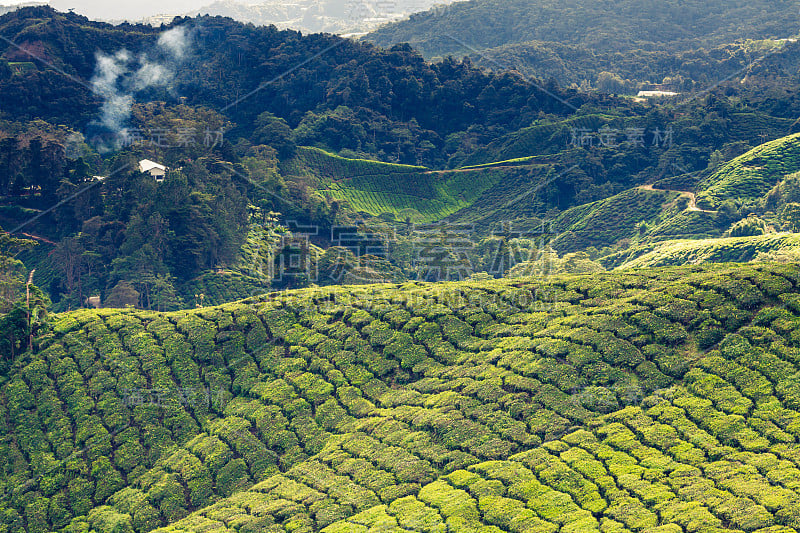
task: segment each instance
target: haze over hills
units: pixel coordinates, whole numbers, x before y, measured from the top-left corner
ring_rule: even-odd
[[[731,2],[668,1],[648,3],[620,0],[601,2],[568,1],[555,4],[547,2],[472,0],[415,15],[407,20],[388,25],[373,32],[367,39],[383,46],[408,42],[427,57],[471,56],[475,61],[492,68],[513,68],[542,79],[553,77],[563,84],[576,83],[595,88],[599,73],[608,72],[626,80],[659,84],[666,78],[682,77],[675,88],[685,79],[702,82],[704,74],[713,82],[745,68],[764,51],[763,47],[778,44],[747,45],[748,40],[795,39],[800,33],[800,16],[794,2],[739,1]],[[621,87],[608,92],[621,92]],[[723,75],[715,76],[720,68]]]
[[[44,3],[58,10],[65,11],[73,9],[78,13],[96,20],[138,20],[150,16],[162,14],[168,14],[177,15],[202,6],[202,0],[168,0],[164,1],[146,0],[133,3],[112,3],[93,0],[50,0]]]
[[[401,19],[413,13],[426,10],[435,5],[446,5],[454,0],[397,0],[388,2],[376,0],[303,0],[288,3],[271,0],[255,1],[229,0],[169,0],[165,2],[148,1],[125,4],[117,4],[92,0],[52,0],[39,2],[7,1],[7,5],[0,4],[0,14],[26,6],[47,5],[61,11],[74,11],[91,19],[112,22],[144,22],[158,26],[169,23],[173,17],[205,15],[229,17],[242,22],[260,25],[275,25],[283,29],[294,29],[305,33],[324,32],[332,33],[353,32],[366,32],[388,22]]]
[[[352,32],[367,32],[389,22],[404,18],[413,13],[427,10],[433,6],[450,4],[453,0],[438,1],[434,0],[397,0],[391,1],[367,0],[303,0],[291,3],[281,2],[243,2],[235,0],[219,0],[185,13],[193,15],[227,16],[239,21],[262,25],[274,24],[280,28],[299,30],[305,33],[320,32],[337,33]]]

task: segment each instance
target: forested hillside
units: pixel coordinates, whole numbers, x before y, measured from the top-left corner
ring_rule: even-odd
[[[99,115],[103,94],[92,94],[93,77],[99,75],[96,53],[111,57],[124,49],[131,55],[143,54],[154,64],[159,57],[158,39],[167,29],[182,28],[170,38],[184,37],[184,55],[157,63],[167,71],[168,78],[133,91],[133,84],[119,88],[121,94],[135,94],[140,101],[163,100],[178,103],[181,95],[187,105],[211,107],[234,121],[254,144],[258,142],[256,119],[266,110],[286,120],[293,128],[301,124],[300,144],[325,143],[335,151],[345,148],[375,154],[397,154],[399,142],[399,162],[441,163],[445,137],[476,125],[508,131],[525,124],[541,112],[568,115],[590,98],[554,87],[545,90],[510,75],[491,75],[460,61],[430,64],[408,46],[382,50],[367,44],[323,34],[304,36],[294,31],[250,26],[220,17],[178,18],[162,30],[142,25],[110,25],[91,21],[73,13],[59,13],[45,7],[23,9],[0,17],[0,33],[11,42],[0,45],[5,63],[32,62],[33,69],[19,76],[9,68],[0,69],[6,119],[18,120],[40,119],[67,125],[85,133],[86,124]],[[135,75],[140,64],[132,60],[117,65]],[[418,146],[431,143],[427,153]]]
[[[750,71],[766,56],[777,54],[793,62],[798,45],[784,40],[796,38],[800,32],[800,16],[792,2],[665,1],[646,3],[623,0],[607,2],[585,1],[550,2],[517,0],[472,0],[439,7],[383,27],[370,34],[368,39],[382,46],[408,42],[429,58],[469,56],[478,63],[493,69],[516,69],[541,79],[554,79],[565,85],[574,84],[607,92],[633,94],[644,84],[668,84],[670,89],[681,92],[702,88],[723,79]],[[794,75],[797,65],[785,71]]]
[[[766,38],[744,39],[735,38],[734,42],[713,47],[671,51],[668,44],[647,48],[601,50],[556,42],[534,41],[506,45],[477,52],[465,48],[453,56],[467,55],[479,65],[489,68],[513,68],[530,77],[542,79],[553,79],[563,86],[575,86],[587,90],[635,96],[641,90],[659,89],[683,94],[700,92],[722,80],[735,79],[740,83],[757,85],[759,76],[779,77],[788,82],[796,81],[798,41],[795,37],[780,39]]]
[[[253,27],[222,18],[177,19],[170,27],[98,24],[73,13],[58,13],[46,7],[26,8],[0,17],[0,225],[20,237],[35,238],[41,245],[23,258],[59,310],[86,306],[88,299],[152,309],[191,307],[208,295],[206,303],[220,303],[269,289],[272,264],[293,223],[314,228],[326,246],[333,226],[353,225],[363,211],[369,217],[389,213],[402,220],[437,220],[469,204],[481,189],[464,194],[467,174],[440,179],[434,174],[417,175],[417,183],[399,196],[392,194],[394,185],[371,183],[369,176],[352,175],[353,165],[339,169],[354,184],[326,182],[325,170],[318,176],[292,170],[305,145],[348,155],[350,160],[369,158],[441,169],[461,145],[485,141],[502,131],[510,132],[539,114],[567,115],[589,98],[557,88],[547,91],[508,75],[495,76],[458,61],[432,66],[406,46],[387,50],[328,35],[305,36],[273,27]],[[138,171],[138,160],[157,160],[170,172],[163,187]],[[475,171],[486,187],[499,180],[496,172]],[[466,129],[485,129],[484,140],[466,139]],[[422,195],[435,194],[431,205],[419,206]],[[114,106],[131,98],[131,106]]]
[[[569,88],[508,72],[488,72],[467,59],[430,62],[404,44],[383,50],[365,42],[246,25],[219,17],[180,18],[163,27],[100,24],[77,15],[40,7],[23,9],[0,17],[0,88],[5,96],[0,104],[0,226],[18,238],[38,242],[17,252],[2,313],[21,301],[31,269],[53,312],[99,305],[167,311],[219,304],[277,289],[337,284],[465,279],[473,275],[507,276],[514,267],[559,255],[560,269],[584,271],[619,264],[615,259],[665,240],[749,236],[800,229],[792,134],[799,131],[800,94],[789,81],[791,42],[748,72],[748,83],[722,78],[717,88],[679,102],[650,102]],[[750,151],[785,154],[787,160],[765,174],[756,164],[740,167]],[[138,168],[144,159],[167,167],[163,184]],[[733,12],[722,11],[722,20],[707,21],[712,35],[724,35]]]
[[[768,2],[761,0],[750,2],[739,0],[730,2],[714,1],[709,2],[669,0],[660,2],[644,3],[627,0],[613,0],[609,2],[588,2],[570,0],[556,4],[539,1],[510,0],[505,2],[497,0],[469,0],[411,16],[409,20],[388,25],[372,34],[370,38],[383,45],[408,42],[427,54],[443,55],[462,51],[448,35],[464,41],[479,49],[493,48],[507,44],[534,41],[560,42],[604,51],[640,48],[646,50],[661,49],[673,51],[711,47],[745,39],[792,37],[795,33],[785,34],[799,27],[800,17],[793,3],[788,1]]]
[[[81,311],[54,316],[50,330],[37,333],[32,351],[12,361],[2,387],[3,437],[3,522],[8,531],[116,532],[229,530],[246,531],[787,531],[800,527],[797,390],[798,267],[768,265],[677,268],[547,279],[318,289],[272,295],[215,308],[167,314],[135,311]]]

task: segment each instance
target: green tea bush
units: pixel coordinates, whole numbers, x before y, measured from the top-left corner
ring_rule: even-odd
[[[223,496],[229,496],[238,490],[242,490],[248,486],[249,480],[247,465],[243,459],[233,459],[219,469],[217,472],[215,480],[217,492]]]
[[[800,278],[792,266],[677,267],[530,282],[524,279],[471,281],[435,288],[419,283],[362,289],[355,302],[342,289],[303,289],[284,301],[265,298],[242,304],[177,313],[89,312],[53,336],[46,348],[19,359],[2,385],[0,450],[8,459],[0,474],[0,489],[9,494],[0,521],[8,529],[99,531],[106,523],[143,533],[163,525],[165,531],[351,531],[355,530],[605,532],[686,531],[751,531],[798,522],[800,398],[798,375],[800,330],[789,295]],[[565,296],[555,308],[536,310],[520,300],[547,287]],[[132,390],[160,400],[132,402]],[[202,391],[188,402],[176,391]]]

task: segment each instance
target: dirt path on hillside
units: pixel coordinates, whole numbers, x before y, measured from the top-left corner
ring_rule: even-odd
[[[663,189],[655,189],[652,184],[638,187],[640,190],[655,191],[676,192],[680,194],[680,196],[688,198],[689,202],[687,209],[689,211],[701,212],[710,213],[715,213],[716,211],[709,210],[705,210],[697,207],[696,202],[696,194],[692,192],[686,191],[673,190]]]
[[[43,237],[23,232],[19,233],[24,236],[29,238],[47,243],[52,245],[56,245],[57,243],[53,241]]]

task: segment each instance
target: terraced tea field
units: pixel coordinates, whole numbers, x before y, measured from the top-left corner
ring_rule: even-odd
[[[767,193],[775,184],[786,176],[800,170],[800,134],[794,134],[761,145],[724,165],[698,187],[697,203],[699,207],[715,209],[725,199],[741,199],[750,200],[759,198]]]
[[[736,237],[694,240],[661,241],[641,245],[600,259],[604,265],[611,268],[616,267],[625,269],[655,267],[690,264],[736,262],[748,262],[756,259],[759,253],[782,252],[797,252],[800,248],[800,236],[792,233],[778,233],[748,237]]]
[[[351,208],[375,216],[388,213],[402,220],[409,217],[413,222],[425,223],[440,220],[461,209],[470,206],[482,193],[502,180],[506,171],[501,168],[487,168],[445,171],[432,171],[427,168],[344,158],[313,148],[300,148],[295,158],[284,166],[283,172],[290,176],[300,176],[318,180],[317,187],[332,198],[346,200]]]
[[[354,176],[389,175],[408,173],[415,173],[427,171],[426,167],[395,164],[362,159],[350,159],[335,155],[318,148],[308,147],[298,147],[295,157],[283,163],[282,170],[286,175],[295,176],[311,176],[326,180],[336,181]]]
[[[558,250],[570,252],[593,246],[599,247],[612,245],[624,238],[635,236],[637,224],[644,220],[654,221],[672,213],[668,211],[675,199],[679,196],[678,192],[636,188],[597,202],[583,205],[569,209],[560,214],[553,224],[559,235],[552,245]]]
[[[60,315],[38,350],[17,360],[1,391],[4,422],[1,519],[6,531],[273,531],[312,532],[423,531],[550,532],[794,531],[800,524],[800,346],[800,267],[763,265],[664,269],[555,279],[310,289],[189,312],[83,311]]]

